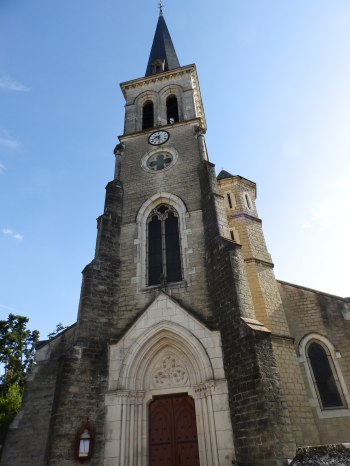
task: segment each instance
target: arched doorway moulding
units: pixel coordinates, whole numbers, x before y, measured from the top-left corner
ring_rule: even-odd
[[[189,330],[176,323],[168,321],[161,321],[145,331],[135,339],[117,365],[110,361],[110,391],[106,397],[107,411],[107,432],[109,445],[106,446],[106,453],[109,458],[112,454],[114,458],[110,463],[105,460],[105,464],[117,466],[148,466],[148,405],[156,395],[186,393],[194,399],[195,403],[199,453],[201,466],[224,466],[224,462],[220,460],[217,429],[213,403],[213,394],[217,386],[227,385],[225,380],[215,381],[211,361],[204,346]],[[119,344],[121,356],[126,343],[122,341],[110,348],[116,353]],[[231,464],[233,457],[233,444],[231,427],[231,445],[227,445],[227,451],[231,451],[230,458],[227,464]],[[227,392],[222,395],[227,405]],[[219,413],[229,418],[229,412]],[[159,384],[160,379],[163,383]]]

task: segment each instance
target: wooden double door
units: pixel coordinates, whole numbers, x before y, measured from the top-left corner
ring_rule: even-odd
[[[154,399],[149,406],[149,466],[199,466],[199,460],[197,434],[194,400],[184,393],[179,395],[159,397]]]

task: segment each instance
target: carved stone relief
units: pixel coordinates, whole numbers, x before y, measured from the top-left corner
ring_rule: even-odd
[[[183,364],[179,361],[175,355],[168,354],[162,357],[156,365],[151,378],[151,382],[152,388],[157,388],[179,386],[184,386],[188,385],[188,381],[189,379],[187,370]]]

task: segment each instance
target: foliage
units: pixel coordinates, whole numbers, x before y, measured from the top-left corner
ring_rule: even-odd
[[[19,385],[15,384],[9,386],[6,394],[0,395],[0,444],[2,444],[5,438],[8,427],[19,410],[21,404],[22,396],[22,391]]]
[[[10,424],[20,408],[26,378],[34,363],[34,356],[35,346],[39,337],[39,332],[27,329],[28,318],[20,315],[9,314],[8,320],[0,320],[0,368],[4,371],[0,378],[0,444],[3,443],[7,430]]]
[[[27,328],[28,318],[20,315],[9,314],[8,320],[0,320],[0,364],[3,366],[4,374],[0,376],[0,381],[2,392],[6,394],[11,386],[16,385],[21,389],[24,387],[27,374],[29,373],[34,363],[35,344],[37,343],[40,333],[36,330],[32,331]]]
[[[59,333],[69,327],[65,326],[63,326],[63,325],[60,321],[57,325],[56,323],[56,329],[52,332],[48,334],[48,338],[51,340],[53,338]]]

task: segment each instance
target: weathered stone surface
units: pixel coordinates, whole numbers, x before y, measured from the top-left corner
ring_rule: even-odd
[[[217,189],[212,166],[204,162],[200,172],[203,194],[203,209],[207,247],[207,274],[211,300],[217,324],[221,332],[224,357],[224,367],[229,389],[229,399],[236,451],[237,462],[246,465],[279,465],[295,451],[288,410],[280,389],[280,384],[270,334],[266,332],[253,331],[240,317],[254,316],[249,288],[245,284],[244,269],[236,267],[240,262],[241,247],[221,237],[217,220],[215,193]]]
[[[297,455],[290,464],[293,466],[318,466],[325,465],[346,466],[350,465],[350,450],[343,445],[326,445],[324,446],[312,447],[308,447],[298,448]]]

